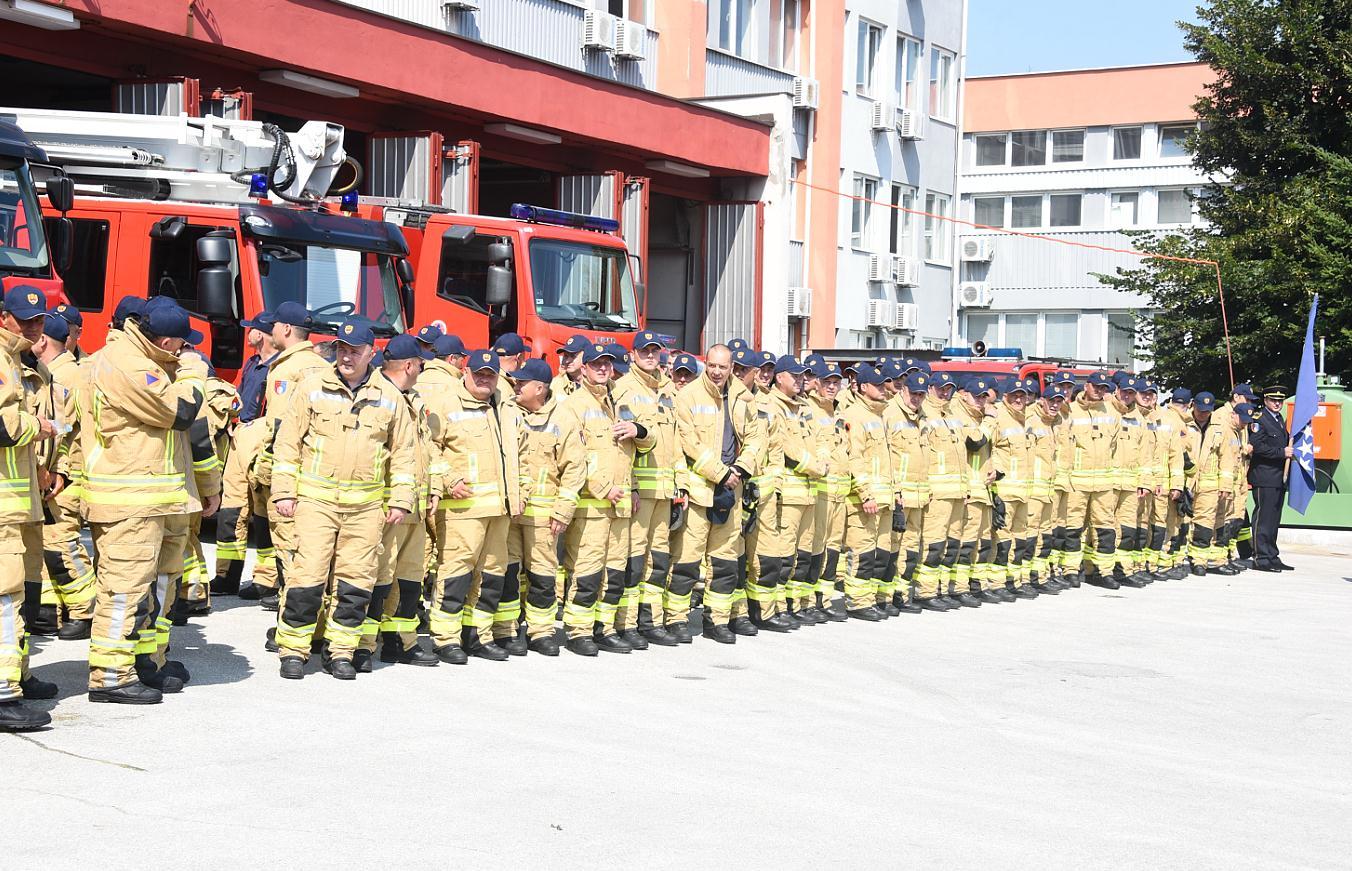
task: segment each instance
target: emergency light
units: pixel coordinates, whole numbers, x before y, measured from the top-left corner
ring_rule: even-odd
[[[517,203],[510,207],[510,216],[515,219],[537,223],[577,228],[612,233],[619,231],[620,225],[617,220]]]
[[[1023,355],[1022,348],[986,348],[983,357],[990,358],[1022,359]],[[973,358],[978,356],[973,349],[962,347],[947,347],[942,349],[941,356],[959,358]]]
[[[250,178],[249,191],[249,196],[257,198],[265,198],[268,194],[269,185],[266,174],[262,173],[253,173]]]
[[[340,200],[340,211],[351,213],[357,210],[359,203],[359,194],[355,189],[342,194]]]

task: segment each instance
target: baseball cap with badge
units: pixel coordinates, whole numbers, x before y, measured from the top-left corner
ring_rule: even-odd
[[[735,353],[740,350],[750,350],[750,345],[746,340],[741,338],[732,338],[727,344],[728,348]]]
[[[734,351],[732,355],[732,361],[734,365],[746,368],[758,368],[759,360],[758,352],[745,348],[741,348]]]
[[[956,386],[956,381],[951,373],[944,371],[934,373],[931,382],[931,387],[938,389],[948,386]]]
[[[17,320],[24,321],[31,320],[46,315],[46,298],[42,291],[36,287],[24,284],[15,286],[4,294],[3,303],[3,309]]]
[[[431,360],[435,356],[433,352],[424,348],[420,341],[407,334],[402,334],[391,338],[383,352],[384,359],[394,361],[414,359]],[[344,324],[344,329],[348,326]]]
[[[804,365],[808,367],[809,371],[812,371],[813,367],[819,362],[825,362],[821,354],[815,352],[804,357],[802,361]]]
[[[758,352],[758,368],[763,368],[767,366],[773,366],[777,365],[778,360],[775,354],[769,351]]]
[[[493,350],[500,356],[513,356],[527,352],[526,344],[519,334],[512,332],[501,335],[494,344]]]
[[[438,338],[433,344],[434,355],[439,358],[451,356],[465,356],[468,352],[459,336],[452,334],[445,334]]]
[[[548,364],[543,359],[529,359],[520,368],[506,373],[507,377],[515,381],[537,381],[548,385],[552,380],[553,374]]]
[[[246,329],[256,329],[263,332],[271,333],[272,328],[276,322],[275,317],[271,312],[263,311],[257,314],[254,318],[242,320],[239,325]]]
[[[82,326],[83,322],[82,314],[79,309],[74,306],[63,303],[56,306],[54,312],[67,321],[70,326]]]
[[[1069,384],[1073,385],[1078,383],[1074,373],[1068,370],[1059,370],[1051,377],[1051,382],[1058,385],[1063,384]]]
[[[311,314],[302,303],[294,301],[288,301],[280,304],[272,315],[275,323],[307,329],[313,328],[314,324]]]
[[[613,361],[619,357],[613,345],[609,344],[589,344],[587,349],[583,353],[583,363],[590,363],[605,358],[609,358]]]
[[[128,318],[141,318],[147,301],[143,298],[132,296],[121,297],[116,306],[112,318],[112,323],[120,328]]]
[[[911,371],[905,376],[904,383],[905,389],[912,392],[926,392],[932,382],[932,377],[925,373],[918,371]]]
[[[786,354],[779,357],[775,362],[775,374],[786,374],[795,375],[804,373],[808,371],[808,367],[799,362],[794,356]]]
[[[142,316],[142,323],[146,331],[158,336],[181,339],[190,345],[195,345],[203,341],[203,334],[192,329],[189,313],[169,297],[157,296],[146,303]]]
[[[1025,380],[1020,378],[1013,378],[1003,386],[1001,391],[1003,395],[1007,396],[1014,393],[1019,392],[1027,394],[1029,390]]]
[[[1193,400],[1194,409],[1203,412],[1210,412],[1214,411],[1215,405],[1215,400],[1213,395],[1208,392],[1201,392],[1196,395]]]
[[[558,352],[560,354],[578,354],[583,352],[591,343],[587,336],[580,334],[574,334],[561,346]]]
[[[1089,376],[1086,382],[1088,384],[1098,386],[1110,390],[1114,390],[1116,386],[1111,377],[1106,373],[1102,371],[1096,371]]]
[[[699,370],[697,362],[693,356],[689,354],[683,353],[676,356],[673,365],[673,371],[678,370],[686,371],[697,374]]]
[[[884,365],[881,370],[886,378],[899,385],[906,373],[906,369],[900,361],[893,359]]]
[[[841,374],[838,367],[819,357],[808,365],[808,371],[815,377],[821,379],[831,377],[839,377]]]
[[[48,337],[59,343],[64,344],[69,338],[70,324],[63,318],[54,314],[48,314],[44,321],[43,333]]]
[[[337,330],[337,341],[350,346],[355,347],[374,344],[375,339],[373,331],[365,319],[355,319],[349,318],[340,323]]]
[[[1259,419],[1256,407],[1252,403],[1244,402],[1234,406],[1234,411],[1240,422],[1246,425],[1252,424]]]
[[[479,350],[472,353],[466,368],[473,372],[488,371],[499,373],[501,369],[499,355],[493,350]]]
[[[974,376],[967,379],[962,385],[961,389],[974,395],[988,391],[993,388],[993,382],[989,379],[983,376]]]
[[[1193,394],[1188,388],[1176,388],[1172,393],[1170,397],[1170,402],[1177,404],[1187,404],[1193,400]]]
[[[631,346],[633,350],[637,350],[655,346],[661,348],[665,348],[665,342],[654,332],[645,330],[635,334],[634,339]]]
[[[419,329],[416,334],[416,340],[425,344],[434,345],[436,341],[444,335],[444,331],[439,327],[429,324]]]
[[[1129,375],[1118,381],[1118,387],[1119,391],[1129,390],[1135,392],[1139,392],[1142,386],[1141,379],[1133,375]]]
[[[1256,398],[1254,389],[1249,383],[1241,383],[1236,385],[1232,389],[1232,394],[1243,396],[1252,401]]]
[[[1055,383],[1049,383],[1042,391],[1042,397],[1049,400],[1062,399],[1067,399],[1067,392]]]
[[[1141,383],[1138,392],[1143,393],[1153,393],[1158,394],[1158,387],[1154,382],[1150,381],[1143,376],[1140,379]]]
[[[885,376],[874,367],[867,364],[861,364],[855,369],[856,380],[859,385],[871,384],[881,386],[886,380]]]

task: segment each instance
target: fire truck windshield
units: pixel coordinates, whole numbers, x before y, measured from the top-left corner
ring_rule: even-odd
[[[626,253],[623,249],[550,239],[532,239],[529,246],[532,283],[536,313],[541,319],[553,323],[604,331],[632,331],[638,329],[637,305]]]
[[[370,320],[377,334],[389,336],[406,331],[393,257],[368,251],[310,245],[304,243],[260,240],[256,243],[265,308],[272,310],[287,300],[300,302],[312,311],[328,308],[316,317],[321,325],[335,326],[352,313]]]
[[[0,272],[44,273],[48,264],[48,253],[37,196],[27,166],[22,162],[7,158],[0,158]]]

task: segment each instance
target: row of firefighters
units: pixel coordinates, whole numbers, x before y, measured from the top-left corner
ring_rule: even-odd
[[[702,361],[669,351],[654,332],[638,332],[629,350],[576,336],[561,350],[557,376],[512,333],[478,351],[434,327],[395,337],[379,351],[369,323],[350,318],[317,347],[310,312],[291,302],[244,324],[252,351],[237,387],[215,376],[186,312],[166,297],[121,300],[105,347],[87,356],[79,347],[80,313],[64,305],[49,313],[40,290],[20,285],[4,296],[0,365],[0,725],[13,729],[43,726],[49,716],[21,699],[54,697],[57,688],[29,673],[26,632],[89,640],[89,699],[105,702],[153,704],[191,679],[183,664],[167,658],[172,626],[206,610],[211,591],[249,595],[279,612],[266,644],[279,653],[282,677],[301,679],[312,652],[341,680],[371,670],[372,660],[427,666],[559,651],[558,620],[567,649],[584,657],[690,643],[692,607],[702,612],[702,635],[717,642],[852,618],[866,621],[1058,593],[1085,582],[1112,588],[1213,571],[1230,574],[1244,526],[1246,432],[1257,412],[1242,391],[1218,411],[1212,394],[1177,391],[1160,403],[1156,385],[1129,373],[1030,380],[956,379],[915,360],[886,358],[854,366],[756,351],[740,340],[708,348]],[[209,572],[197,532],[209,516],[217,518],[216,572]],[[240,588],[248,548],[257,548],[251,586]],[[97,558],[82,544],[87,525]]]

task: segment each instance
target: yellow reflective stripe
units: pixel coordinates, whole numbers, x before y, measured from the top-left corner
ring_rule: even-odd
[[[608,508],[613,507],[609,500],[580,497],[576,501],[576,505],[581,508]]]

